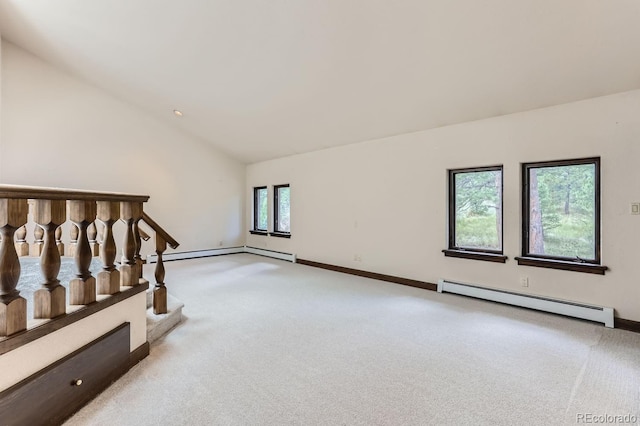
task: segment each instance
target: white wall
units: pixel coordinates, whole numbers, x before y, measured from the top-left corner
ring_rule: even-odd
[[[2,144],[2,90],[2,85],[3,87],[2,80],[2,48],[3,44],[2,37],[0,37],[0,154],[1,156]],[[0,181],[1,183],[2,169],[2,163],[0,160]]]
[[[245,242],[243,224],[245,167],[202,141],[160,121],[143,111],[52,67],[13,44],[2,41],[2,118],[0,154],[0,179],[2,183],[125,192],[151,195],[144,210],[181,243],[179,251],[241,245]],[[146,252],[153,249],[152,244],[145,244]]]
[[[442,278],[614,307],[618,317],[640,321],[640,216],[629,215],[629,202],[640,200],[640,168],[636,163],[640,158],[640,90],[548,108],[409,134],[254,164],[247,167],[245,229],[251,228],[252,186],[283,184],[291,183],[291,240],[249,235],[247,245],[294,253],[300,258],[431,282]],[[600,155],[602,171],[602,260],[610,269],[605,276],[557,270],[520,266],[512,259],[520,254],[520,162],[579,158]],[[444,257],[441,250],[447,247],[447,169],[491,165],[504,164],[504,248],[509,260],[504,264]],[[530,288],[519,287],[520,276],[530,277]],[[355,253],[363,257],[361,262],[354,261]]]

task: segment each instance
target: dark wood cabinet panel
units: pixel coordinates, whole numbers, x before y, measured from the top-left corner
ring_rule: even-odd
[[[130,357],[130,323],[125,323],[115,329],[46,368],[4,391],[0,393],[0,415],[1,423],[8,426],[19,425],[56,425],[60,424],[127,371],[129,367]]]

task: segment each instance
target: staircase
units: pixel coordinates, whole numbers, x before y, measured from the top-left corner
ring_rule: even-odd
[[[183,303],[171,295],[167,295],[167,313],[163,314],[154,314],[153,309],[153,288],[146,291],[147,323],[147,340],[150,344],[167,333],[180,323],[182,319],[182,313]],[[35,257],[20,257],[22,295],[30,299],[33,297],[33,293],[41,286],[40,269],[40,259]],[[74,276],[74,262],[72,258],[66,257],[61,257],[61,267],[58,277],[65,287],[68,287],[68,283]],[[98,258],[93,258],[89,269],[96,274],[101,270],[101,264]],[[28,305],[27,314],[29,317],[33,317],[33,308]]]
[[[185,305],[180,301],[171,295],[167,295],[167,313],[163,314],[153,314],[153,293],[151,289],[146,292],[147,300],[147,342],[152,343],[168,333],[182,321],[182,309]]]
[[[40,424],[44,412],[57,425],[149,354],[151,342],[161,338],[181,321],[183,304],[167,294],[163,254],[168,247],[175,249],[180,244],[144,211],[147,195],[52,188],[0,185],[0,372],[0,423]],[[143,278],[142,242],[153,237],[157,261],[153,275],[155,279],[145,305],[145,293],[149,288],[149,281]],[[114,230],[122,236],[121,245],[115,243]],[[17,412],[25,415],[25,421],[15,421]],[[139,225],[144,225],[151,229],[148,234]],[[141,315],[146,310],[146,323]]]

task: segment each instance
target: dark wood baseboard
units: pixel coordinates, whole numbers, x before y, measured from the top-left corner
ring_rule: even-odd
[[[437,291],[437,284],[410,279],[372,272],[339,266],[308,260],[298,258],[295,263],[310,266],[353,275],[374,279],[419,288],[433,291]]]
[[[614,327],[617,328],[634,332],[639,333],[640,333],[640,322],[635,321],[616,317],[614,319]]]
[[[129,368],[133,367],[149,355],[150,351],[150,346],[149,342],[145,342],[133,351],[130,353],[129,364]]]
[[[370,272],[351,268],[338,266],[304,259],[297,258],[296,263],[343,273],[395,283],[434,291],[437,291],[437,284],[388,275]],[[615,328],[626,330],[634,332],[640,333],[640,322],[616,317],[614,323]]]

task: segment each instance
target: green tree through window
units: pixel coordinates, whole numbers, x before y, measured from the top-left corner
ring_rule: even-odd
[[[266,187],[255,187],[254,190],[254,230],[259,231],[267,231],[268,221],[268,195]]]
[[[590,159],[586,163],[570,164],[533,164],[525,165],[528,184],[528,210],[526,219],[528,223],[528,239],[527,254],[547,257],[564,258],[581,261],[598,261],[596,245],[597,233],[597,163]]]
[[[288,184],[286,185],[279,185],[274,187],[274,231],[281,233],[290,233],[290,188]]]
[[[449,248],[482,251],[497,253],[502,253],[502,166],[494,167],[454,170],[450,170],[450,205]]]

